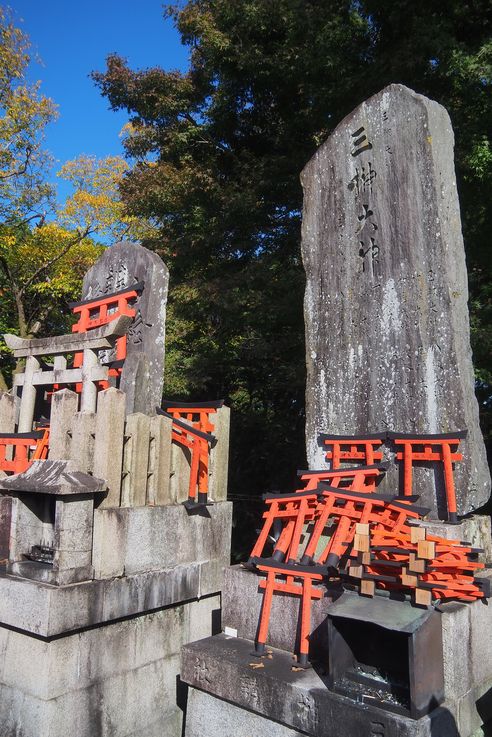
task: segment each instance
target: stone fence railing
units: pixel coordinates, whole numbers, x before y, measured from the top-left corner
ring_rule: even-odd
[[[187,449],[172,442],[172,421],[169,417],[158,415],[151,416],[140,413],[125,415],[125,393],[115,388],[109,388],[97,393],[97,411],[78,411],[79,395],[66,388],[53,394],[50,422],[49,460],[75,460],[78,469],[105,480],[108,492],[98,507],[133,507],[174,504],[186,501],[188,497],[190,470],[190,455]],[[222,406],[211,418],[217,442],[210,451],[208,494],[211,501],[226,500],[230,409]],[[15,402],[11,394],[0,394],[0,432],[15,432]]]

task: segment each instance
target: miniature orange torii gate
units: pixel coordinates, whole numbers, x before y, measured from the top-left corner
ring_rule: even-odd
[[[35,431],[28,433],[0,433],[0,470],[9,473],[17,474],[26,471],[33,461],[46,459],[48,451],[49,435],[49,427],[42,430]]]
[[[403,450],[396,453],[396,458],[403,461],[403,492],[406,496],[412,494],[412,471],[414,462],[438,462],[442,464],[449,522],[457,523],[457,512],[456,495],[453,474],[453,462],[462,460],[463,456],[455,450],[458,446],[462,438],[466,437],[467,430],[443,434],[405,434],[394,432],[388,432],[388,438],[397,446],[403,446]]]
[[[168,417],[172,420],[172,440],[178,444],[189,449],[191,453],[191,459],[188,500],[184,504],[189,510],[199,505],[209,504],[208,497],[208,484],[209,450],[216,444],[217,440],[212,434],[203,432],[187,422],[177,419],[167,412],[157,407],[156,413]]]
[[[347,435],[321,434],[318,437],[320,444],[332,449],[326,451],[326,459],[331,461],[331,468],[335,469],[339,468],[341,462],[356,461],[362,461],[364,465],[372,465],[382,460],[382,453],[375,449],[383,444],[387,436],[386,431],[369,434]]]
[[[74,314],[78,316],[78,320],[72,327],[72,332],[82,334],[103,326],[122,316],[126,316],[133,319],[136,315],[136,309],[132,306],[144,289],[144,282],[138,282],[117,292],[98,296],[78,302],[68,304]],[[127,355],[127,334],[117,338],[115,346],[115,362],[121,362],[125,360]],[[121,373],[121,366],[112,365],[109,369],[108,375],[118,378]],[[82,353],[75,353],[74,358],[74,368],[81,367],[83,360]],[[108,388],[108,381],[100,382],[100,389]],[[79,383],[76,387],[76,391],[80,393],[82,388]]]

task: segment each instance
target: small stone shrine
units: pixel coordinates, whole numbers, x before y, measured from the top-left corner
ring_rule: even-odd
[[[180,737],[184,705],[178,682],[180,649],[183,644],[218,632],[223,573],[230,556],[231,504],[227,502],[229,411],[220,401],[183,406],[162,400],[167,269],[158,257],[137,244],[121,243],[108,248],[84,279],[83,301],[71,305],[76,321],[70,335],[27,340],[5,335],[15,357],[26,359],[24,371],[16,374],[13,392],[0,395],[0,567],[0,735],[11,737]]]
[[[294,492],[266,494],[262,527],[248,562],[227,570],[222,597],[222,634],[183,646],[181,677],[189,686],[185,737],[476,737],[489,733],[492,723],[491,518],[468,515],[489,500],[490,484],[474,395],[467,308],[467,280],[453,161],[453,135],[448,115],[441,106],[400,85],[392,85],[359,106],[337,128],[304,169],[303,256],[307,278],[305,305],[307,361],[307,447],[310,470],[299,471],[300,485]]]

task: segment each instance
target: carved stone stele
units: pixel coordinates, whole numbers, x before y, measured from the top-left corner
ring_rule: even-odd
[[[467,276],[453,158],[454,135],[445,108],[401,85],[391,85],[366,101],[345,118],[307,164],[301,176],[304,193],[302,252],[307,279],[305,305],[307,364],[307,449],[310,468],[324,468],[323,451],[316,443],[319,432],[346,434],[392,430],[404,433],[444,433],[467,428],[469,437],[460,444],[465,460],[455,467],[458,513],[463,514],[484,505],[490,494],[490,482],[475,397],[469,333]],[[443,500],[434,493],[434,471],[417,469],[414,492],[422,494],[421,502],[433,507],[434,517]]]

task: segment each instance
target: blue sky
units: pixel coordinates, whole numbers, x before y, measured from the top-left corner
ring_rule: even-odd
[[[188,49],[181,45],[179,36],[171,21],[163,18],[162,5],[158,0],[43,0],[11,0],[9,4],[20,27],[29,35],[32,45],[32,52],[40,57],[42,64],[32,62],[29,74],[31,80],[41,80],[43,93],[52,98],[59,107],[59,118],[48,130],[47,147],[55,157],[58,168],[66,161],[82,153],[99,157],[123,153],[119,133],[127,119],[126,112],[112,112],[89,77],[91,70],[105,70],[105,57],[113,51],[127,58],[132,69],[158,66],[168,69],[186,69],[188,62]]]

